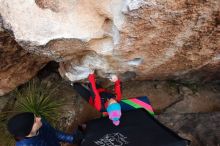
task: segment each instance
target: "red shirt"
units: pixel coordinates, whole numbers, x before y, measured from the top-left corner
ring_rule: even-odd
[[[94,102],[92,98],[91,97],[89,103],[92,105],[99,111],[102,109],[102,103],[101,103],[102,101],[101,100],[100,93],[106,91],[104,92],[109,92],[105,89],[101,88],[97,89],[96,86],[95,80],[95,76],[94,74],[90,74],[88,78],[91,84],[93,92],[94,92]],[[114,92],[115,90],[116,100],[119,101],[121,100],[121,93],[120,80],[117,80],[115,83]]]

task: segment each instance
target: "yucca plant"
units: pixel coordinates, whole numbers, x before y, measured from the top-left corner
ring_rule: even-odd
[[[14,95],[15,96],[17,100],[15,104],[15,106],[13,110],[7,110],[3,112],[0,113],[0,131],[4,133],[0,136],[0,146],[2,146],[1,144],[9,146],[13,146],[15,145],[15,141],[13,137],[11,136],[7,130],[6,125],[8,118],[9,115],[13,115],[17,113],[24,112],[33,112],[36,116],[40,116],[48,120],[53,126],[57,126],[57,120],[59,120],[60,116],[60,108],[63,104],[64,105],[62,101],[55,98],[55,96],[58,90],[58,85],[55,84],[51,86],[49,86],[46,84],[36,80],[33,80],[28,83],[18,90],[18,89],[15,90]]]
[[[61,101],[56,98],[55,97],[57,90],[58,86],[55,85],[49,86],[45,84],[35,80],[34,80],[32,81],[31,81],[24,87],[20,90],[17,90],[16,93],[17,102],[16,107],[16,111],[21,112],[31,112],[35,114],[36,116],[40,116],[46,119],[52,123],[50,124],[56,125],[56,123],[60,116],[60,108],[63,104]]]

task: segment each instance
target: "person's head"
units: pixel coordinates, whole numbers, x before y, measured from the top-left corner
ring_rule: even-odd
[[[35,135],[36,135],[37,131],[41,128],[42,124],[41,119],[40,117],[36,117],[33,113],[28,112],[24,112],[16,115],[9,119],[7,126],[9,132],[13,135],[16,140],[21,140],[25,138],[26,137],[31,137]]]
[[[117,126],[120,124],[121,111],[121,107],[119,103],[117,103],[117,101],[112,98],[108,101],[107,113],[108,111],[109,119],[112,120],[113,124]]]

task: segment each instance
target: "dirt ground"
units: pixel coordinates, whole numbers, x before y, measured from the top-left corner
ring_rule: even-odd
[[[220,125],[217,123],[220,123],[219,115],[220,111],[220,85],[212,83],[206,84],[183,84],[173,81],[131,81],[127,82],[122,82],[122,92],[123,98],[128,98],[142,96],[144,95],[148,97],[156,114],[156,118],[163,123],[168,127],[177,132],[181,136],[192,141],[191,146],[207,146],[207,144],[211,146],[218,146],[217,144],[220,138],[220,132],[216,129],[220,129]],[[98,112],[79,96],[73,89],[69,82],[63,80],[56,74],[52,74],[42,80],[48,84],[59,84],[58,92],[54,98],[54,100],[61,100],[64,104],[61,110],[62,115],[59,121],[58,127],[62,130],[66,132],[71,133],[76,129],[78,125],[86,122],[92,119],[100,117],[100,113]],[[111,83],[105,81],[102,86],[107,86],[111,90],[113,87]],[[11,101],[9,97],[7,101],[5,98],[0,98],[0,101],[5,101],[1,104],[6,103]],[[208,124],[208,120],[211,118],[215,124]],[[213,134],[207,137],[206,131]],[[62,146],[70,146],[72,145],[66,144],[62,144]],[[200,125],[200,127],[196,127],[196,125]],[[188,124],[191,123],[191,126]]]
[[[220,135],[216,132],[216,128],[219,125],[208,126],[196,130],[192,128],[187,130],[182,130],[181,127],[185,127],[190,121],[190,119],[184,123],[183,122],[179,122],[181,126],[172,126],[172,121],[178,121],[175,117],[182,117],[179,119],[184,119],[191,115],[194,119],[199,118],[196,120],[194,120],[194,125],[198,125],[200,122],[204,125],[207,125],[205,121],[199,121],[203,116],[207,119],[209,118],[209,114],[213,119],[213,113],[219,113],[220,109],[220,86],[217,84],[182,84],[177,82],[165,81],[132,81],[128,82],[122,83],[123,98],[128,98],[141,96],[145,95],[149,98],[156,114],[156,116],[160,121],[183,137],[192,140],[191,146],[200,146],[210,144],[210,139],[215,143],[211,143],[214,146],[216,145],[216,139],[220,139]],[[72,102],[70,101],[68,102],[72,104],[70,108],[76,112],[71,116],[72,118],[67,125],[72,125],[65,128],[63,128],[70,132],[80,124],[91,119],[97,118],[100,114],[96,111],[78,95],[74,91],[69,85],[65,85],[62,90],[71,97]],[[209,139],[204,133],[205,130],[214,133]],[[67,113],[66,111],[70,110],[69,106],[64,109],[65,113]],[[219,120],[215,119],[215,122],[220,122]],[[61,94],[66,97],[68,95]],[[206,114],[205,116],[200,113]]]

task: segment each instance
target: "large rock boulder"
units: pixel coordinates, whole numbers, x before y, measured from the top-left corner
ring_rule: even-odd
[[[48,61],[48,59],[44,57],[40,57],[36,55],[32,54],[29,53],[21,48],[9,34],[3,31],[0,31],[0,83],[0,96],[1,96],[13,90],[18,86],[26,82],[36,75],[36,74]]]
[[[169,106],[165,109],[165,113],[204,113],[209,112],[220,111],[220,87],[219,85],[212,85],[206,84],[208,85],[201,85],[197,87],[194,87],[191,85],[191,89],[189,88],[190,86],[186,87],[187,86],[180,86],[179,88],[181,100],[180,100],[171,105],[173,106]]]
[[[219,130],[220,124],[220,113],[218,112],[213,112],[215,113],[210,113],[190,114],[165,114],[158,116],[158,119],[164,124],[175,131],[176,132],[181,136],[191,141],[191,142],[190,146],[218,146],[220,142],[220,128]]]
[[[30,0],[26,1],[22,0],[0,0],[0,11],[3,27],[8,30],[14,35],[15,39],[24,49],[42,56],[46,56],[58,62],[63,62],[60,65],[60,75],[74,81],[86,78],[91,69],[97,69],[100,76],[106,76],[110,73],[116,73],[121,74],[128,71],[136,73],[137,77],[141,79],[161,79],[178,78],[192,80],[192,74],[194,76],[193,80],[203,79],[208,80],[210,75],[214,75],[219,69],[220,52],[219,21],[220,23],[219,11],[220,1],[216,0],[205,1],[197,0],[129,0]],[[197,72],[204,71],[204,75],[196,76]],[[207,65],[210,70],[203,70]]]

